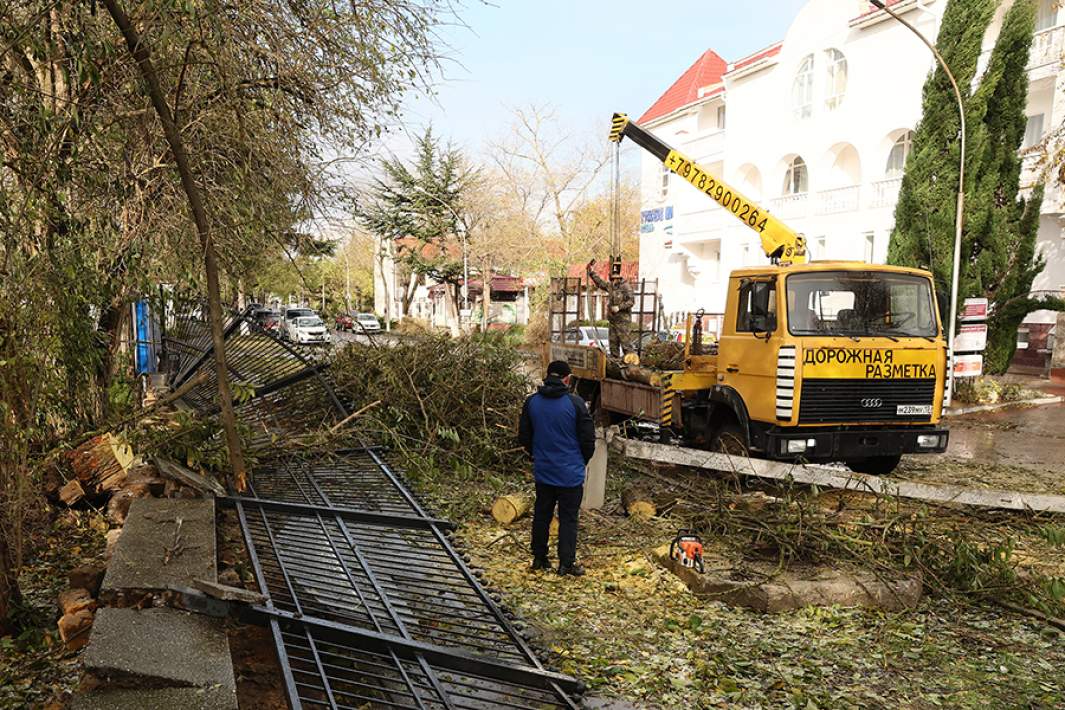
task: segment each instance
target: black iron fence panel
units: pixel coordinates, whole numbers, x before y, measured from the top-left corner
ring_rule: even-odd
[[[242,313],[229,316],[224,329],[225,356],[238,419],[249,431],[257,459],[248,493],[224,501],[236,507],[259,590],[267,600],[259,611],[268,619],[291,707],[346,708],[574,708],[578,682],[545,669],[522,636],[455,549],[450,538],[450,523],[430,517],[379,448],[365,446],[347,451],[291,453],[290,440],[332,425],[360,404],[341,401],[330,377],[331,348],[307,348],[282,341]],[[183,398],[186,404],[207,415],[217,412],[217,380],[209,328],[198,311],[171,318],[167,334],[167,367],[175,388],[195,377],[204,378]]]

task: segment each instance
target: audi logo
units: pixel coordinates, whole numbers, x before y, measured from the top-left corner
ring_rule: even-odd
[[[877,408],[881,407],[883,403],[882,399],[876,398],[867,398],[861,400],[861,406],[864,408]]]

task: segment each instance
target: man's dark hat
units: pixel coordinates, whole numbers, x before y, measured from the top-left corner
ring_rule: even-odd
[[[547,376],[556,376],[562,378],[571,375],[571,369],[568,363],[562,360],[557,360],[549,363],[547,370]]]

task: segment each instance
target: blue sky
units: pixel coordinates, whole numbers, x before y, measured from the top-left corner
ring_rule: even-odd
[[[712,48],[730,62],[781,39],[805,0],[742,0],[734,2],[683,0],[614,0],[492,0],[493,5],[467,0],[459,12],[468,27],[449,27],[441,34],[451,48],[435,100],[411,97],[406,103],[406,129],[415,132],[430,121],[437,132],[473,152],[479,152],[488,138],[504,135],[510,122],[508,106],[549,103],[573,133],[606,132],[610,115],[616,110],[639,116],[706,48]],[[398,136],[389,142],[393,150],[403,153],[405,140]]]

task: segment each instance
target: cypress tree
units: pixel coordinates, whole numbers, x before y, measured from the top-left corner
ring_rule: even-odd
[[[948,6],[937,45],[954,71],[966,105],[968,148],[966,164],[966,205],[961,254],[960,297],[987,297],[992,304],[984,369],[992,374],[1006,370],[1015,350],[1017,328],[1028,313],[1041,308],[1060,308],[1060,301],[1038,301],[1028,298],[1032,283],[1045,264],[1035,251],[1043,189],[1037,185],[1028,199],[1018,199],[1021,159],[1018,153],[1025,133],[1028,78],[1026,70],[1034,27],[1035,10],[1033,0],[1018,0],[1008,9],[986,71],[971,92],[981,42],[996,3],[979,0],[952,0]],[[952,264],[959,142],[956,104],[945,76],[938,69],[925,85],[923,118],[918,127],[896,210],[896,224],[889,250],[890,263],[928,268],[934,274],[945,326],[949,321],[949,294]]]

